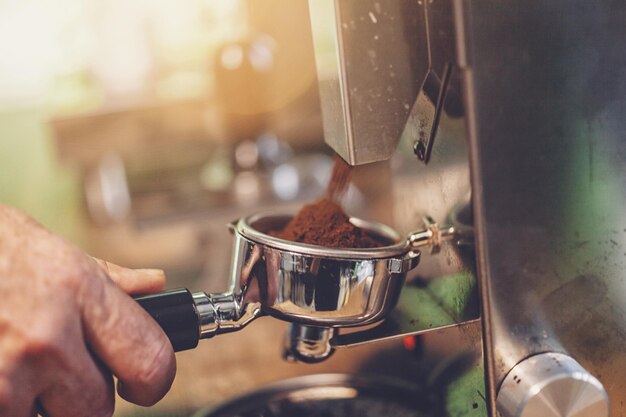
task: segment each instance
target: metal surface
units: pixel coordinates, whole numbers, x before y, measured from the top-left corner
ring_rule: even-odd
[[[607,394],[601,383],[572,358],[566,355],[555,353],[545,353],[533,356],[516,365],[505,378],[498,393],[497,402],[498,409],[502,417],[609,417],[609,403]]]
[[[479,267],[481,281],[488,383],[492,397],[510,369],[527,357],[547,351],[567,352],[604,383],[612,403],[611,416],[624,414],[626,359],[626,278],[626,169],[626,117],[626,49],[622,46],[626,35],[626,4],[622,2],[557,1],[533,3],[506,1],[457,1],[457,20],[463,28],[460,38],[467,107]]]
[[[455,228],[451,226],[441,227],[430,217],[425,217],[424,221],[426,229],[423,231],[414,233],[409,236],[408,240],[411,248],[416,249],[426,246],[430,248],[432,254],[438,253],[440,252],[443,241],[454,239],[457,235]]]
[[[414,144],[414,151],[419,160],[428,163],[433,149],[435,136],[441,115],[451,73],[451,66],[447,66],[442,79],[439,78],[434,72],[429,70],[411,110],[403,135],[409,135],[417,133],[417,137]]]
[[[452,2],[447,0],[440,1],[418,1],[417,6],[424,14],[424,24],[426,31],[428,51],[428,72],[423,81],[418,95],[412,108],[404,129],[403,134],[411,137],[414,142],[414,151],[420,161],[428,163],[430,159],[438,127],[444,107],[447,113],[457,117],[461,115],[458,93],[458,81],[453,75],[453,65],[455,61],[455,30],[452,11]]]
[[[342,374],[320,374],[294,378],[273,384],[258,391],[232,400],[212,410],[204,410],[194,415],[196,417],[229,417],[233,416],[258,417],[303,416],[355,417],[372,416],[423,417],[432,415],[432,401],[419,387],[408,381],[379,376],[372,377]]]
[[[356,165],[389,159],[395,151],[409,112],[428,70],[428,54],[426,40],[423,11],[418,9],[416,0],[388,0],[384,2],[376,0],[315,0],[309,2],[317,64],[325,134],[325,141],[343,158],[352,165]],[[333,22],[332,30],[326,30],[326,22]]]
[[[415,1],[395,0],[382,3],[374,0],[325,0],[323,6],[317,1],[309,2],[313,21],[316,62],[320,79],[320,92],[326,142],[352,166],[389,159],[395,151],[401,135],[411,135],[418,158],[427,164],[430,159],[436,132],[443,109],[451,115],[459,116],[458,79],[452,75],[452,65],[455,61],[455,33],[451,1]],[[334,22],[331,30],[325,30],[324,20]]]
[[[299,361],[309,363],[316,363],[326,359],[334,352],[334,348],[332,347],[330,342],[335,332],[332,328],[317,327],[297,324],[290,324],[286,338],[283,356],[286,360],[293,361]]]
[[[406,242],[373,249],[335,249],[297,243],[276,238],[264,233],[282,229],[291,216],[271,214],[248,216],[237,223],[235,236],[233,269],[231,275],[232,288],[240,308],[251,303],[259,303],[264,313],[294,323],[326,327],[342,327],[359,326],[380,320],[394,305],[404,281],[405,274],[417,265],[420,253],[410,251]],[[384,226],[359,220],[359,226],[392,242],[397,242],[397,234]]]
[[[199,329],[199,333],[202,338],[211,337],[207,335],[213,334],[217,331],[218,321],[216,307],[211,300],[211,298],[204,292],[198,292],[192,294],[193,299],[198,317]]]

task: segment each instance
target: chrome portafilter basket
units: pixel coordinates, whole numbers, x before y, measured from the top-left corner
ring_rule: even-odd
[[[362,326],[379,321],[395,306],[408,271],[416,267],[420,258],[419,247],[428,245],[435,249],[440,241],[454,234],[453,228],[441,230],[433,221],[425,231],[414,233],[404,240],[392,229],[384,225],[351,217],[351,222],[386,245],[382,247],[367,249],[339,249],[293,242],[272,236],[269,232],[282,230],[292,216],[287,214],[261,213],[245,217],[229,225],[234,237],[229,288],[225,293],[209,294],[203,292],[191,293],[186,289],[176,289],[136,299],[163,328],[177,351],[194,348],[200,339],[239,330],[259,316],[268,315],[291,323],[285,351],[286,357],[306,362],[316,362],[327,358],[333,351],[330,342],[338,329]]]

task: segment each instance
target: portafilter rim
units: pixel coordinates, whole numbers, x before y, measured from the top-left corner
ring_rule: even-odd
[[[265,211],[252,214],[238,220],[234,226],[235,231],[243,237],[256,243],[289,252],[318,257],[341,259],[368,260],[391,258],[405,255],[410,251],[408,241],[392,228],[381,223],[369,221],[354,217],[350,217],[350,222],[356,226],[376,235],[397,243],[377,248],[336,248],[290,241],[267,234],[257,229],[253,226],[261,220],[285,218],[292,218],[295,213],[285,212]]]

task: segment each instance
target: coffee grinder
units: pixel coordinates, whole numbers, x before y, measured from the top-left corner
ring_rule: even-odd
[[[352,166],[387,160],[399,153],[414,152],[414,163],[394,186],[393,201],[408,224],[415,224],[418,213],[426,219],[423,230],[402,234],[381,224],[352,220],[390,243],[379,250],[336,250],[286,242],[266,234],[287,221],[292,213],[258,213],[230,225],[235,237],[230,290],[224,294],[191,293],[179,290],[139,300],[165,329],[177,349],[193,348],[199,339],[242,328],[257,316],[267,314],[292,323],[285,356],[310,362],[326,359],[334,349],[449,327],[481,325],[487,409],[490,416],[609,416],[623,411],[626,334],[626,214],[626,141],[622,140],[626,127],[626,50],[619,45],[626,36],[626,5],[605,1],[598,3],[556,1],[543,4],[460,0],[317,0],[310,1],[326,142]],[[434,320],[418,307],[402,315],[406,276],[427,252],[432,263],[446,263],[462,275],[442,285],[455,302]],[[443,268],[426,268],[422,276],[436,283]],[[477,295],[480,309],[471,303]]]

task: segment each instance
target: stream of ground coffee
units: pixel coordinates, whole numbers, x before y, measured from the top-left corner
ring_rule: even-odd
[[[350,183],[351,171],[352,173],[351,166],[340,157],[336,155],[327,189],[327,198],[331,201],[339,205],[341,204],[341,200],[347,191]]]
[[[343,210],[340,203],[348,188],[350,182],[351,168],[342,158],[336,156],[330,179],[327,188],[326,197],[314,203],[305,205],[298,213],[285,227],[282,231],[270,233],[285,240],[337,248],[371,248],[384,246],[384,243],[378,241],[361,229],[350,223],[349,218]]]

